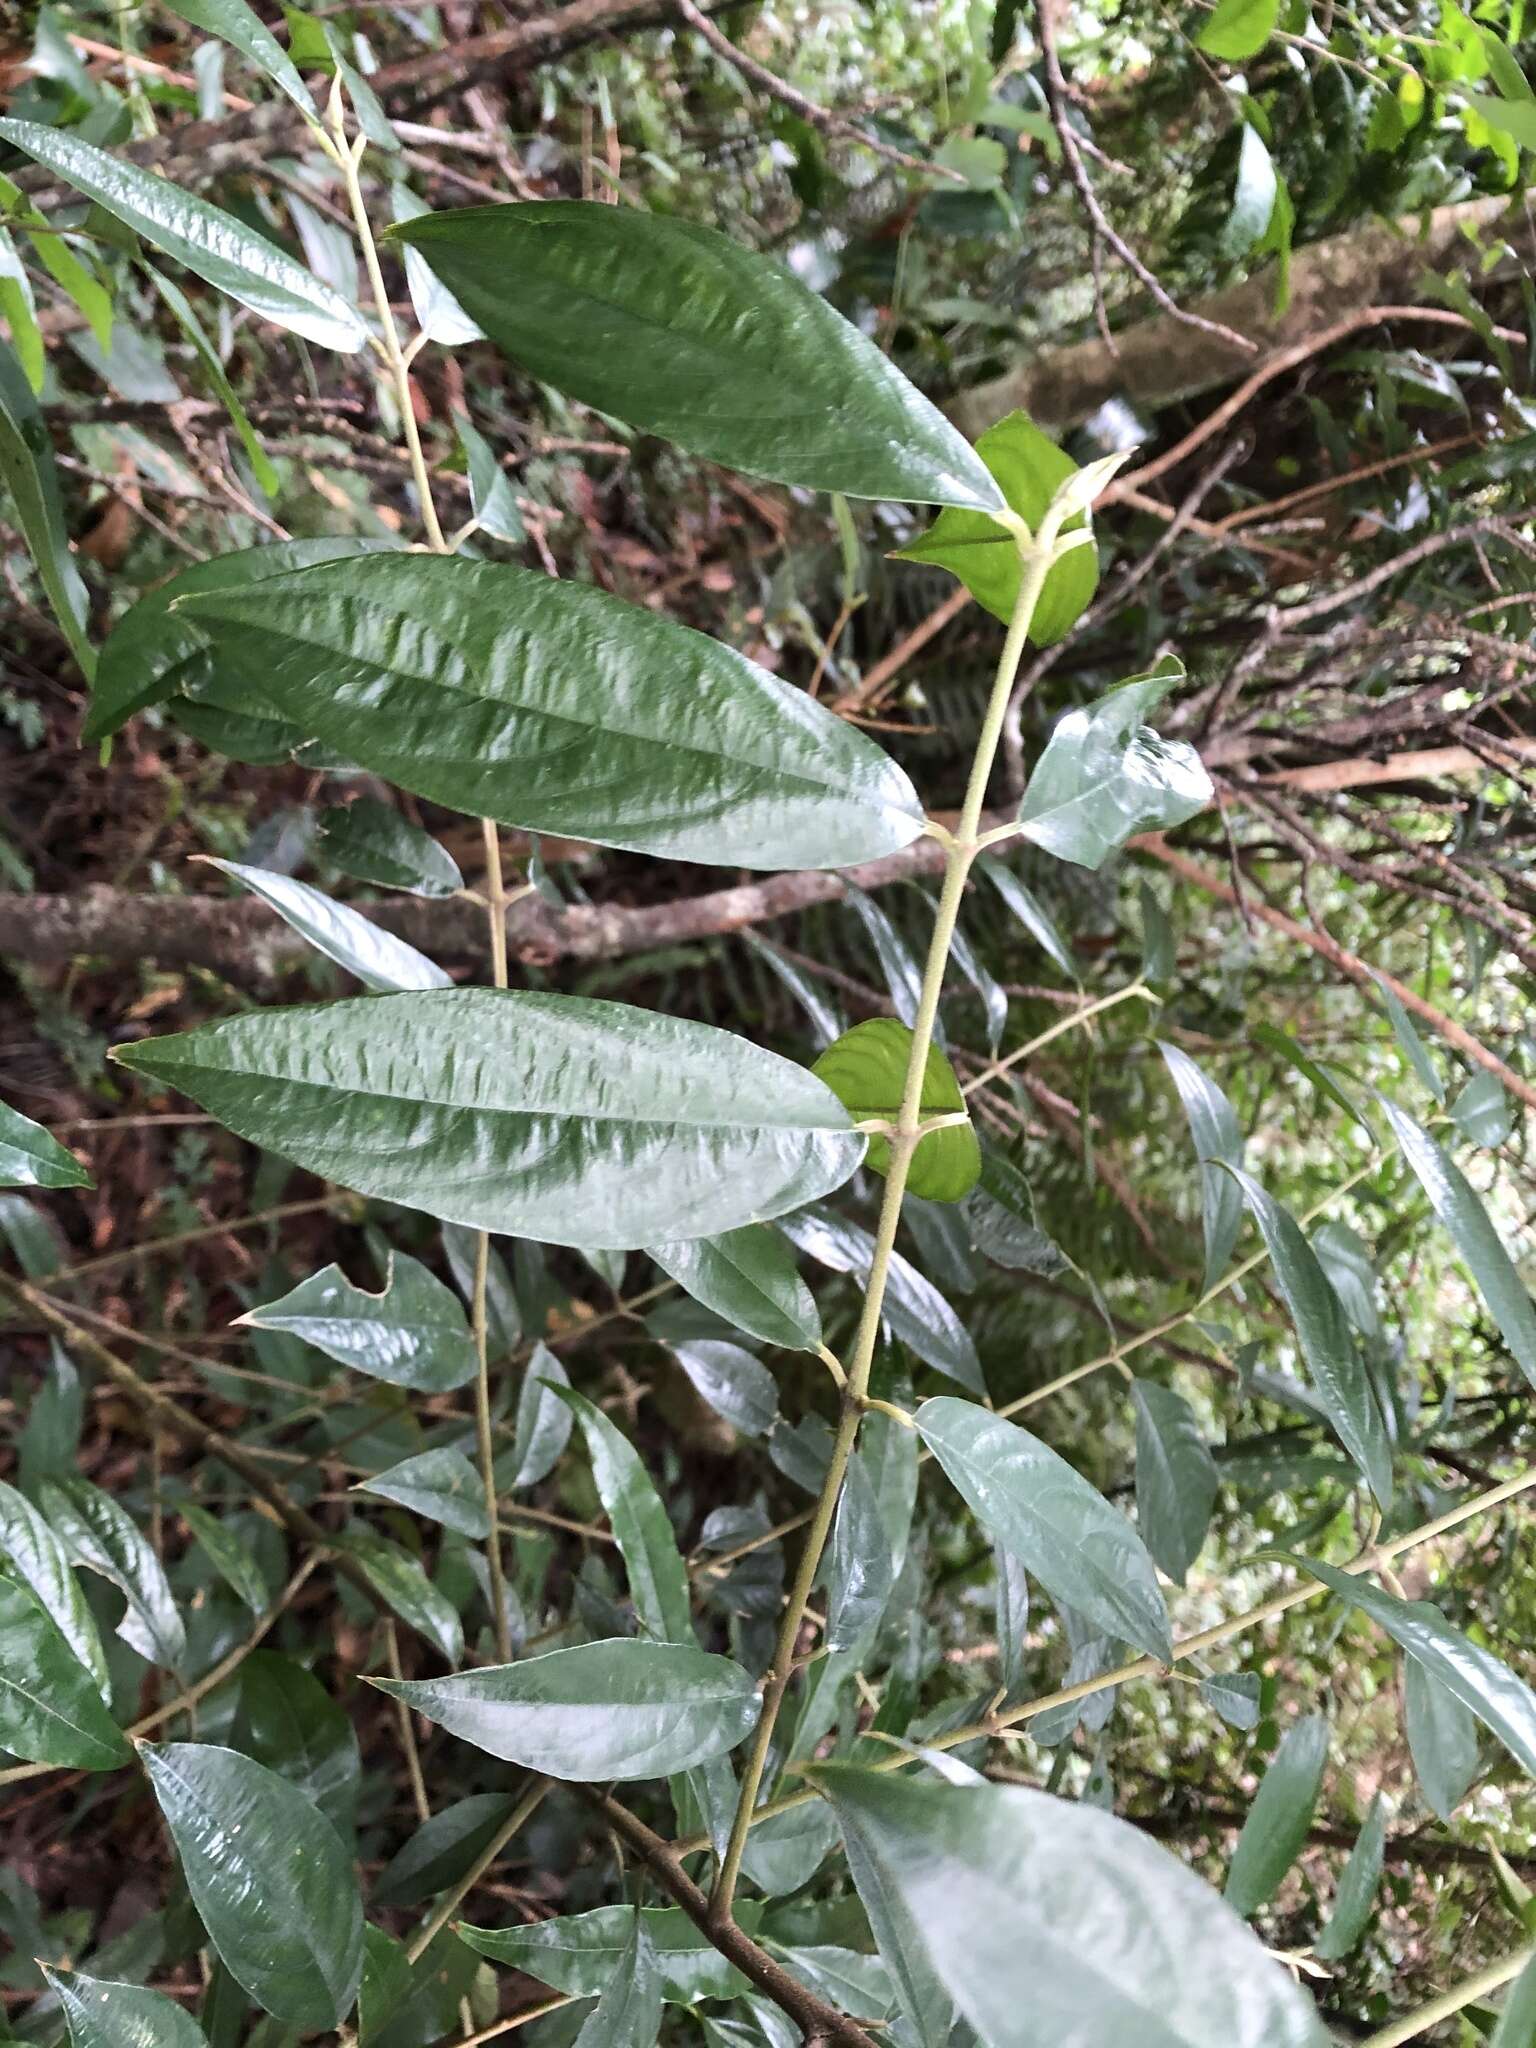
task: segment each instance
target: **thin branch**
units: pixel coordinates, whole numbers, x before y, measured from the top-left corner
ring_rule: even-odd
[[[1112,226],[1095,193],[1070,116],[1067,85],[1060,62],[1049,0],[1037,0],[1035,18],[1043,58],[1046,92],[1050,114],[1068,173],[1088,216],[1093,240],[1104,242],[1141,283],[1164,311],[1180,322],[1215,337],[1242,355],[1253,355],[1259,344],[1220,322],[1180,307],[1139,255]]]

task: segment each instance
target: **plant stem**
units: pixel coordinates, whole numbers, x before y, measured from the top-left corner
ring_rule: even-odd
[[[1041,1048],[1123,1001],[1138,998],[1157,1004],[1160,1000],[1143,981],[1138,981],[1076,1009],[1012,1052],[988,1065],[965,1083],[962,1092],[968,1095],[1007,1072]]]
[[[1535,1943],[1487,1966],[1406,2017],[1369,2036],[1362,2044],[1362,2048],[1394,2048],[1420,2037],[1440,2021],[1452,2017],[1485,1995],[1513,1979],[1536,1955]]]
[[[404,442],[430,548],[441,555],[454,552],[439,521],[413,403],[409,369],[422,337],[409,350],[403,349],[383,276],[359,175],[366,144],[362,134],[349,146],[338,107],[335,111],[332,136],[380,326],[382,354],[392,375]],[[487,1296],[490,1240],[488,1232],[477,1232],[471,1321],[477,1358],[475,1413],[479,1465],[488,1529],[485,1545],[494,1636],[500,1662],[511,1662],[512,1650],[501,1550],[490,1395]],[[487,863],[486,899],[494,986],[504,990],[508,985],[504,890],[499,837],[494,820],[481,819]]]
[[[729,1926],[735,1890],[781,1707],[795,1670],[797,1644],[866,1406],[891,1257],[912,1160],[920,1137],[922,1088],[954,932],[970,868],[979,850],[980,820],[1011,694],[1040,594],[1055,557],[1060,518],[1048,510],[1036,535],[1015,534],[1023,571],[957,823],[947,840],[944,876],[913,1026],[900,1107],[890,1140],[890,1156],[869,1276],[843,1392],[841,1413],[825,1480],[809,1525],[777,1639],[753,1746],[746,1764],[729,1841],[710,1903],[711,1927]]]
[[[409,1945],[406,1958],[413,1964],[420,1960],[437,1936],[453,1917],[461,1903],[497,1859],[510,1840],[525,1824],[552,1788],[552,1780],[538,1777],[532,1781],[505,1821],[468,1870],[447,1892],[439,1902],[436,1910]]]

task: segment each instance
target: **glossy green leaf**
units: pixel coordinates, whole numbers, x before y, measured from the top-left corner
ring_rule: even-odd
[[[41,330],[38,324],[31,276],[18,253],[15,242],[7,228],[0,226],[0,310],[9,331],[12,350],[32,393],[40,396],[45,382],[45,349]]]
[[[1260,1910],[1273,1896],[1294,1863],[1307,1838],[1328,1759],[1329,1729],[1325,1716],[1313,1714],[1289,1726],[1260,1783],[1245,1820],[1229,1868],[1224,1895],[1233,1910],[1247,1919]]]
[[[636,1617],[643,1632],[660,1642],[692,1646],[696,1639],[691,1617],[691,1597],[686,1570],[662,1499],[633,1445],[599,1408],[569,1387],[560,1387],[557,1396],[571,1409],[582,1429],[591,1462],[594,1483],[625,1564]]]
[[[1490,2044],[1490,2048],[1536,2048],[1536,1951],[1533,1951],[1512,1986],[1503,2004]]]
[[[842,1184],[858,1165],[865,1143],[825,1084],[780,1056],[713,1027],[610,1003],[529,992],[465,988],[268,1011],[115,1050],[120,1062],[190,1096],[238,1134],[344,1185],[468,1226],[559,1243],[631,1248],[649,1243],[663,1217],[680,1236],[713,1234],[794,1209]]]
[[[537,379],[594,408],[706,458],[752,474],[852,496],[994,508],[1002,499],[978,456],[875,346],[777,263],[749,252],[715,231],[641,210],[555,199],[425,216],[396,226],[389,236],[420,250],[466,311],[498,346]]]
[[[65,1545],[31,1501],[11,1485],[0,1480],[0,1557],[7,1561],[16,1578],[32,1590],[65,1639],[77,1660],[89,1671],[103,1698],[109,1693],[108,1667],[94,1619],[73,1571]]]
[[[800,1276],[783,1236],[765,1224],[750,1224],[722,1236],[672,1241],[647,1247],[656,1264],[693,1297],[751,1336],[786,1349],[815,1349],[821,1340],[821,1322],[813,1297]]]
[[[1370,1378],[1354,1340],[1344,1309],[1315,1252],[1294,1219],[1245,1172],[1230,1168],[1261,1231],[1314,1388],[1340,1441],[1359,1467],[1383,1507],[1390,1505],[1393,1488],[1391,1439]]]
[[[334,1263],[301,1282],[285,1296],[249,1310],[236,1321],[257,1329],[287,1333],[368,1376],[425,1392],[441,1392],[463,1385],[477,1373],[477,1355],[465,1312],[457,1297],[420,1262],[398,1251],[390,1255],[384,1287],[378,1294],[354,1286]]]
[[[759,958],[796,999],[811,1024],[815,1041],[823,1047],[839,1036],[844,1027],[841,1015],[821,984],[780,949],[749,928],[744,928],[737,936],[742,944]]]
[[[1536,1387],[1536,1309],[1500,1237],[1475,1191],[1457,1166],[1423,1127],[1390,1102],[1381,1103],[1404,1155],[1424,1189],[1440,1221],[1450,1233],[1509,1349],[1532,1385]]]
[[[0,1186],[54,1189],[93,1185],[89,1173],[47,1130],[0,1100]]]
[[[487,1536],[489,1524],[479,1474],[461,1452],[443,1446],[411,1457],[355,1485],[353,1491],[371,1494],[393,1502],[422,1517],[479,1540]]]
[[[74,1561],[115,1584],[125,1597],[126,1609],[116,1633],[148,1661],[177,1671],[187,1651],[185,1634],[162,1564],[134,1521],[115,1499],[82,1478],[40,1481],[39,1506]]]
[[[1536,1778],[1536,1694],[1498,1657],[1449,1625],[1431,1603],[1400,1600],[1368,1579],[1307,1559],[1299,1559],[1307,1571],[1376,1621],[1394,1641],[1501,1741],[1529,1776]]]
[[[572,1915],[492,1929],[461,1925],[461,1938],[476,1952],[575,1998],[600,1992],[618,1966],[628,1945],[635,1913],[629,1906],[611,1905]],[[747,1988],[745,1979],[678,1907],[644,1907],[640,1915],[659,1967],[663,1999],[670,2003],[692,2005],[704,1999],[737,1997]],[[743,1900],[738,1917],[747,1932],[755,1932],[761,1908]]]
[[[329,807],[319,814],[320,845],[325,857],[349,877],[431,898],[450,896],[463,888],[463,877],[455,861],[433,837],[389,805],[369,796],[360,796],[347,805]]]
[[[399,2016],[411,1996],[415,1974],[404,1945],[373,1924],[367,1924],[364,1931],[365,1951],[357,2004],[357,2035],[359,2048],[374,2048],[392,2020]],[[423,1968],[430,1966],[431,1948],[422,1959]]]
[[[282,1776],[312,1800],[345,1840],[350,1838],[354,1825],[362,1774],[358,1741],[350,1720],[314,1674],[281,1653],[260,1648],[246,1656],[239,1670],[237,1701],[231,1731],[231,1746]]]
[[[319,345],[350,354],[366,344],[368,330],[357,308],[282,252],[277,245],[230,214],[121,157],[112,156],[73,135],[29,121],[0,119],[0,136],[118,218],[151,245],[256,314]]]
[[[498,1792],[471,1795],[439,1810],[421,1825],[384,1868],[371,1890],[370,1903],[373,1908],[416,1906],[461,1879],[504,1827],[518,1803],[512,1795]],[[460,1929],[466,1940],[473,1930]]]
[[[90,745],[118,730],[134,712],[189,690],[208,689],[217,673],[209,641],[176,606],[179,598],[197,591],[259,581],[340,557],[392,549],[394,543],[330,537],[283,542],[240,550],[190,565],[134,603],[103,646],[82,738]],[[305,736],[288,727],[296,744]]]
[[[1471,92],[1466,95],[1469,105],[1494,130],[1512,137],[1524,149],[1536,149],[1536,106],[1527,99],[1512,100],[1489,94]]]
[[[1448,1823],[1482,1769],[1477,1720],[1468,1708],[1425,1664],[1406,1657],[1403,1663],[1403,1723],[1416,1778],[1426,1803],[1440,1819]]]
[[[131,1760],[131,1750],[105,1707],[99,1688],[31,1589],[0,1573],[0,1640],[5,1646],[0,1662],[0,1748],[26,1760],[92,1771],[112,1770]]]
[[[986,1392],[974,1343],[947,1300],[898,1252],[890,1254],[883,1314],[896,1338],[924,1362],[983,1398]],[[803,1252],[835,1271],[866,1276],[871,1266],[875,1242],[868,1232],[826,1210],[806,1210],[786,1220],[782,1229]]]
[[[1195,750],[1185,742],[1165,742],[1143,720],[1184,672],[1171,658],[1155,672],[1123,684],[1059,720],[1027,784],[1019,815],[1023,835],[1058,858],[1095,870],[1137,833],[1175,826],[1202,811],[1212,801],[1212,786]]]
[[[874,1018],[855,1025],[818,1057],[812,1069],[842,1102],[855,1122],[879,1120],[894,1124],[899,1115],[913,1039],[909,1026],[894,1018]],[[907,1185],[912,1195],[945,1203],[962,1200],[976,1182],[981,1172],[980,1151],[974,1128],[968,1123],[929,1132],[919,1142],[912,1157]],[[950,1062],[938,1046],[928,1046],[919,1107],[920,1121],[966,1111],[966,1101]],[[869,1168],[883,1176],[889,1172],[892,1145],[886,1136],[871,1136],[866,1159]]]
[[[789,1947],[770,1939],[764,1946],[798,1979],[830,2004],[856,2019],[882,2022],[896,2003],[894,1983],[883,1957],[828,1944],[814,1944]]]
[[[64,238],[29,201],[12,179],[0,175],[0,208],[13,225],[24,230],[39,261],[81,312],[104,355],[111,353],[114,318],[112,296]]]
[[[949,1997],[986,2048],[1061,2048],[1065,2042],[1135,2044],[1135,2048],[1325,2048],[1327,2037],[1308,2000],[1209,1886],[1135,1827],[1089,1805],[1014,1786],[958,1786],[823,1764],[813,1776],[836,1807],[860,1892],[898,1987],[919,1969]]]
[[[493,449],[464,413],[455,413],[454,424],[464,456],[470,486],[471,510],[479,529],[497,539],[514,544],[522,542],[527,535],[512,480],[503,469]]]
[[[274,1772],[235,1751],[214,1745],[174,1743],[142,1746],[139,1753],[179,1854],[189,1891],[212,1944],[234,1978],[267,2013],[301,2028],[335,2028],[353,2007],[363,1964],[363,1918],[351,1858],[332,1825],[301,1791]]]
[[[539,1341],[525,1364],[514,1424],[514,1441],[504,1484],[510,1491],[534,1485],[551,1471],[565,1449],[573,1424],[572,1412],[557,1390],[569,1386],[568,1376],[557,1356]]]
[[[1394,1036],[1412,1071],[1437,1103],[1443,1106],[1446,1099],[1445,1083],[1429,1052],[1395,990],[1381,976],[1374,976],[1389,1018]]]
[[[1170,1043],[1159,1041],[1159,1048],[1179,1094],[1201,1166],[1202,1211],[1205,1251],[1204,1289],[1209,1290],[1225,1272],[1240,1231],[1243,1205],[1242,1191],[1232,1177],[1210,1162],[1219,1161],[1236,1168],[1243,1164],[1243,1139],[1234,1108],[1223,1090],[1185,1052]]]
[[[1224,61],[1242,63],[1255,56],[1265,47],[1277,27],[1279,16],[1279,0],[1219,0],[1215,10],[1204,19],[1196,39],[1197,46],[1208,54]]]
[[[699,1395],[735,1429],[749,1436],[767,1435],[778,1418],[777,1386],[771,1373],[746,1348],[723,1340],[699,1339],[672,1343],[671,1350]]]
[[[761,868],[839,867],[899,850],[923,831],[923,812],[907,775],[864,734],[716,640],[590,587],[511,566],[438,555],[399,553],[331,562],[285,576],[187,593],[176,610],[213,642],[223,676],[239,684],[249,703],[418,795],[516,827],[702,863]]]
[[[1133,1388],[1136,1408],[1135,1485],[1138,1529],[1150,1553],[1166,1575],[1182,1586],[1205,1540],[1219,1484],[1218,1471],[1189,1403],[1173,1389],[1139,1378]]]
[[[1381,1335],[1381,1320],[1375,1304],[1375,1268],[1369,1247],[1349,1225],[1339,1218],[1329,1218],[1312,1235],[1311,1243],[1355,1330],[1372,1342]]]
[[[270,498],[276,496],[281,480],[253,427],[241,399],[229,377],[218,352],[191,303],[178,284],[152,267],[144,266],[152,286],[186,336],[202,366],[205,377],[226,409],[261,491]]]
[[[1374,1133],[1364,1115],[1325,1066],[1313,1060],[1290,1034],[1262,1021],[1257,1021],[1250,1027],[1254,1040],[1276,1053],[1303,1075],[1318,1092],[1334,1102],[1344,1113],[1355,1121],[1374,1145]]]
[[[231,877],[265,903],[314,948],[376,991],[404,991],[453,986],[452,978],[418,950],[365,917],[314,888],[285,874],[206,856],[205,862]]]
[[[244,0],[165,0],[168,10],[199,29],[231,45],[267,76],[302,112],[314,119],[314,104],[291,57]]]
[[[726,1752],[746,1738],[757,1721],[760,1702],[752,1678],[734,1662],[682,1644],[620,1638],[559,1650],[511,1664],[418,1681],[369,1680],[425,1717],[487,1753],[554,1777],[585,1783],[666,1776]]]
[[[844,903],[863,926],[873,948],[894,1007],[900,1020],[910,1028],[915,1022],[921,999],[922,968],[880,904],[871,896],[850,884],[844,888]]]
[[[1257,1674],[1241,1672],[1233,1674],[1215,1674],[1200,1681],[1199,1695],[1230,1726],[1248,1733],[1257,1727],[1261,1716],[1262,1681]]]
[[[1495,1149],[1506,1142],[1513,1132],[1515,1121],[1514,1109],[1507,1092],[1496,1075],[1485,1070],[1478,1070],[1460,1091],[1451,1105],[1451,1115],[1462,1135],[1471,1142],[1487,1149]]]
[[[941,1396],[923,1403],[915,1416],[918,1432],[993,1540],[1021,1560],[1054,1598],[1067,1603],[1113,1638],[1122,1639],[1164,1662],[1171,1658],[1170,1626],[1152,1560],[1130,1523],[1057,1454],[1020,1427],[972,1403]]]
[[[1386,1811],[1379,1791],[1374,1798],[1338,1884],[1330,1916],[1316,1945],[1315,1954],[1323,1962],[1340,1962],[1356,1948],[1368,1925],[1384,1863]]]
[[[657,2048],[662,2015],[662,1974],[638,1910],[631,1910],[629,1941],[598,2002],[581,2027],[573,2048]]]
[[[460,1663],[464,1649],[463,1627],[456,1609],[431,1581],[419,1560],[404,1547],[353,1521],[337,1544],[355,1558],[379,1595],[396,1615],[431,1642],[449,1664]]]
[[[70,2048],[207,2048],[207,2038],[195,2019],[171,1998],[141,1985],[111,1981],[40,1965],[45,1979],[60,2001],[69,2034]]]
[[[1021,584],[1022,564],[1016,540],[982,511],[945,510],[926,533],[896,553],[896,559],[935,564],[952,572],[987,610],[1006,623],[1011,617]],[[1035,529],[1060,486],[1077,473],[1078,466],[1019,410],[984,431],[975,447],[1010,508]],[[1098,553],[1091,543],[1074,547],[1048,574],[1036,606],[1029,637],[1038,646],[1050,645],[1062,638],[1091,601],[1098,582]],[[1065,522],[1064,532],[1084,526],[1086,516],[1079,511]]]
[[[878,1497],[860,1451],[851,1458],[837,1504],[827,1562],[827,1607],[824,1643],[828,1652],[867,1650],[891,1597],[895,1578],[891,1548]]]
[[[0,477],[50,605],[80,669],[89,682],[98,659],[89,639],[87,593],[70,551],[51,436],[19,360],[5,342],[0,339]]]
[[[1057,967],[1071,980],[1078,981],[1079,975],[1068,945],[1048,913],[1034,895],[1011,869],[989,855],[981,855],[975,866],[995,887],[1007,906]]]
[[[179,1504],[177,1511],[207,1554],[218,1573],[254,1615],[262,1615],[270,1603],[270,1594],[252,1553],[244,1540],[195,1503],[187,1501]]]

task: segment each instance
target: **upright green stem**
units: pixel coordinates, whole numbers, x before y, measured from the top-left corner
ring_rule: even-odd
[[[1056,555],[1060,518],[1049,511],[1036,534],[1015,533],[1022,564],[1021,581],[977,744],[962,808],[953,834],[947,837],[944,877],[914,1021],[900,1107],[890,1140],[890,1157],[871,1266],[843,1391],[841,1413],[824,1484],[809,1524],[764,1688],[762,1711],[745,1769],[728,1845],[711,1901],[711,1920],[718,1925],[729,1923],[743,1856],[766,1769],[776,1723],[794,1671],[799,1636],[866,1407],[891,1258],[912,1161],[920,1136],[922,1087],[955,928],[969,871],[980,849],[979,826],[1008,705],[1040,594]]]
[[[338,98],[333,100],[328,123],[331,153],[341,172],[380,328],[380,351],[391,374],[405,446],[430,548],[439,554],[453,553],[437,513],[413,403],[409,373],[410,359],[402,344],[386,287],[359,174],[366,146],[362,134],[348,144]],[[472,1328],[477,1360],[475,1407],[478,1459],[487,1521],[486,1556],[495,1641],[501,1662],[511,1662],[512,1648],[502,1558],[490,1395],[487,1290],[490,1250],[489,1233],[477,1232],[472,1307]],[[508,987],[504,891],[499,838],[494,820],[482,819],[487,867],[487,910],[494,986]]]

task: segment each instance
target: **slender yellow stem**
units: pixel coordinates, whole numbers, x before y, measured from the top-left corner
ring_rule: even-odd
[[[395,1701],[400,1738],[418,1821],[424,1825],[431,1816],[431,1809],[422,1772],[418,1746],[410,1709],[405,1699],[397,1697]],[[403,1678],[394,1619],[386,1617],[383,1623],[387,1665],[391,1677],[397,1681]]]
[[[488,1527],[485,1547],[494,1633],[498,1658],[503,1664],[512,1661],[512,1647],[501,1550],[498,1496],[494,1466],[494,1433],[491,1413],[487,1301],[490,1240],[488,1232],[479,1231],[475,1240],[475,1265],[472,1299],[472,1328],[477,1358],[475,1409],[478,1461]]]
[[[525,1824],[552,1788],[552,1782],[544,1777],[533,1780],[508,1817],[465,1874],[441,1899],[434,1913],[414,1938],[407,1951],[408,1960],[413,1964],[418,1961],[456,1912],[463,1899],[471,1892],[511,1839]]]
[[[1075,1010],[1012,1052],[988,1065],[964,1084],[963,1093],[968,1095],[1005,1073],[1040,1049],[1122,1002],[1136,998],[1158,1005],[1161,1000],[1142,981],[1138,981]]]
[[[1536,1944],[1532,1944],[1487,1966],[1405,2017],[1370,2035],[1362,2044],[1362,2048],[1400,2048],[1402,2044],[1418,2039],[1441,2021],[1450,2018],[1517,1976],[1536,1955]]]
[[[912,1159],[922,1134],[921,1093],[951,946],[969,871],[979,849],[979,826],[1009,700],[1040,594],[1056,555],[1059,519],[1048,511],[1037,534],[1016,533],[1023,573],[956,826],[945,838],[945,871],[914,1021],[900,1107],[889,1142],[889,1162],[869,1275],[842,1394],[842,1409],[822,1490],[812,1513],[764,1687],[762,1709],[743,1777],[728,1844],[711,1900],[711,1917],[716,1924],[727,1923],[783,1700],[795,1671],[798,1641],[866,1405],[891,1258]]]

